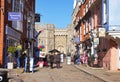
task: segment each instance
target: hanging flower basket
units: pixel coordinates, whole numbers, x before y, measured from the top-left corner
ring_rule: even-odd
[[[7,53],[14,53],[16,51],[16,47],[12,46],[9,46],[7,51],[9,52]]]

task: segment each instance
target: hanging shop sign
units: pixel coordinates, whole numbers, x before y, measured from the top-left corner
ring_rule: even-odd
[[[94,38],[94,45],[98,45],[99,43],[99,38]]]
[[[35,22],[40,22],[40,14],[36,13],[35,16]]]
[[[76,44],[80,44],[80,38],[79,37],[75,37],[74,40],[74,41]]]
[[[99,33],[99,37],[105,37],[106,31],[106,29],[104,28],[98,28]]]

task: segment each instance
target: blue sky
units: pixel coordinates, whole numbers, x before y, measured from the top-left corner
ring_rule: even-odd
[[[58,28],[63,28],[67,27],[67,25],[71,23],[72,18],[73,4],[73,0],[36,0],[36,13],[40,13],[42,15],[41,18],[41,22],[39,23],[44,24],[56,24],[54,25]]]
[[[119,12],[120,6],[120,0],[114,0],[116,1],[112,0],[109,0],[109,18],[110,16],[109,21],[110,25],[120,25],[120,10]]]

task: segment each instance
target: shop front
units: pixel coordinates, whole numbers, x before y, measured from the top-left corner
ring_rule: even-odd
[[[5,69],[7,65],[7,60],[8,62],[7,58],[8,54],[8,49],[9,47],[13,47],[17,46],[17,43],[21,41],[21,33],[15,30],[10,27],[6,26],[5,40],[4,46],[5,44],[4,50],[4,54],[3,58],[4,60],[3,61]],[[12,59],[11,61],[13,61]]]

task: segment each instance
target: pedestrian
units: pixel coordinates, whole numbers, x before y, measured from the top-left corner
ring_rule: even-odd
[[[85,54],[85,64],[88,64],[88,54]]]
[[[43,57],[44,65],[44,66],[48,67],[48,62],[47,57],[48,55],[46,54],[44,59]]]
[[[88,56],[86,52],[85,51],[82,57],[81,56],[82,62],[83,64],[87,64],[88,62]]]
[[[20,68],[21,64],[20,66],[20,60],[22,52],[22,47],[20,43],[18,43],[18,46],[17,44],[15,55],[17,63],[17,68]]]
[[[77,58],[76,53],[73,58],[74,58],[74,64],[76,64],[76,60]]]
[[[80,58],[80,54],[76,54],[76,61],[75,61],[77,65],[81,64]]]
[[[23,51],[22,54],[21,59],[21,63],[22,67],[25,67],[25,59],[27,56],[27,49]]]
[[[60,63],[61,59],[60,54],[61,53],[57,52],[55,54],[56,66],[58,68],[60,68]]]
[[[54,58],[54,54],[51,52],[49,56],[50,64],[51,69],[53,69]]]

